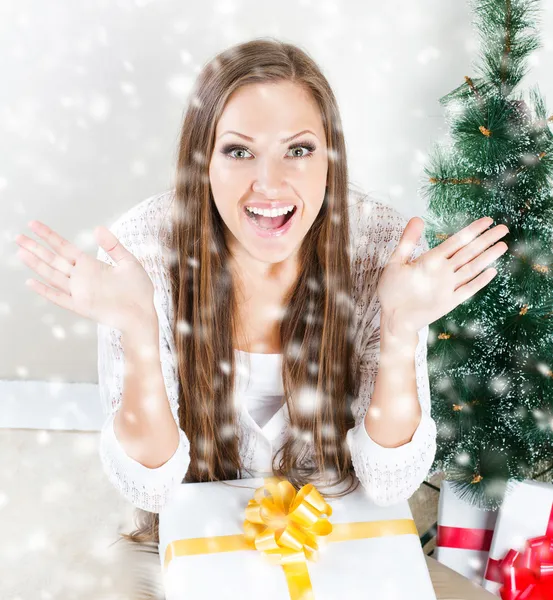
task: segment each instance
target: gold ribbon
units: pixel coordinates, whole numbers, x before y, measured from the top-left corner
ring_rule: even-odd
[[[165,553],[164,566],[165,570],[173,558],[200,554],[257,549],[273,564],[281,565],[286,578],[291,600],[315,600],[307,566],[307,560],[318,561],[321,543],[394,535],[419,534],[412,518],[338,524],[332,524],[328,519],[332,514],[332,509],[313,484],[304,485],[298,492],[287,479],[265,478],[264,485],[256,489],[245,510],[244,534],[175,540],[168,545]]]

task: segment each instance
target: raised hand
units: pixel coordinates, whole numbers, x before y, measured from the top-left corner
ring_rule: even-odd
[[[32,289],[55,304],[99,323],[125,331],[140,318],[154,314],[154,285],[140,262],[124,247],[110,230],[102,226],[95,228],[94,235],[97,242],[116,263],[115,267],[88,255],[41,222],[31,221],[28,226],[54,250],[52,251],[23,234],[17,236],[16,241],[20,247],[18,255],[24,263],[44,278],[51,287],[33,279],[29,280]]]
[[[424,221],[419,217],[413,217],[408,223],[397,246],[383,271],[377,288],[382,314],[386,314],[388,327],[393,333],[399,335],[403,332],[410,334],[439,319],[487,285],[497,273],[495,268],[485,269],[508,249],[506,242],[494,243],[510,231],[505,225],[499,225],[482,234],[493,223],[493,219],[486,217],[476,220],[437,246],[422,254],[414,261],[409,260],[414,248],[424,230]]]

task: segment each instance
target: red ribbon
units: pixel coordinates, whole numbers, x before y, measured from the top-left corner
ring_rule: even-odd
[[[490,550],[493,533],[493,529],[462,528],[458,527],[442,526],[438,525],[436,541],[436,546],[469,550],[488,551]]]
[[[552,505],[545,535],[528,539],[522,551],[509,549],[501,560],[489,558],[485,575],[485,579],[503,584],[499,591],[502,600],[551,600],[553,596],[553,503]]]

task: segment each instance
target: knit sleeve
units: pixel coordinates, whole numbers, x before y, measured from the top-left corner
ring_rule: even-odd
[[[427,364],[427,344],[429,329],[428,325],[418,331],[418,341],[415,351],[415,360],[417,392],[422,414],[420,422],[410,441],[398,447],[383,447],[370,437],[364,425],[364,420],[372,396],[379,367],[380,343],[380,306],[376,292],[376,287],[382,271],[400,239],[408,219],[392,207],[377,202],[368,212],[368,216],[359,223],[367,225],[367,230],[361,236],[358,248],[358,268],[355,277],[359,293],[358,306],[361,326],[358,342],[361,375],[359,393],[352,406],[356,425],[347,432],[346,438],[351,453],[352,463],[357,476],[370,498],[378,505],[389,505],[408,499],[418,488],[427,476],[436,453],[436,425],[431,416],[430,394]],[[412,254],[413,260],[429,249],[423,233]]]
[[[124,357],[120,331],[103,324],[98,324],[98,377],[100,398],[106,418],[100,434],[99,454],[103,468],[109,480],[122,495],[136,507],[157,514],[167,502],[186,474],[190,461],[190,443],[184,431],[179,427],[179,444],[173,456],[164,464],[156,468],[149,468],[127,455],[115,434],[113,426],[115,415],[121,404],[124,379]],[[165,292],[159,285],[160,279],[156,270],[159,261],[144,249],[151,249],[150,236],[139,227],[134,219],[129,223],[119,219],[110,229],[127,249],[134,254],[145,268],[155,286],[155,305],[161,322],[159,295]],[[160,327],[160,357],[163,376],[172,413],[178,426],[178,382],[175,364],[165,328]],[[113,266],[114,262],[103,249],[98,248],[97,258]],[[129,232],[134,227],[132,242]]]

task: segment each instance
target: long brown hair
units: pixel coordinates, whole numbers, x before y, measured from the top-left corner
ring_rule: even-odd
[[[285,299],[284,314],[280,324],[283,385],[290,418],[290,434],[274,456],[273,475],[287,478],[297,490],[307,483],[319,484],[319,477],[338,485],[350,478],[350,486],[343,493],[322,495],[338,498],[358,488],[345,435],[355,423],[350,406],[359,389],[358,364],[353,345],[354,333],[348,204],[348,176],[345,145],[337,103],[329,84],[313,60],[299,47],[270,38],[259,38],[229,48],[212,59],[200,72],[183,122],[178,153],[175,194],[172,206],[169,278],[174,309],[173,329],[178,356],[179,392],[178,422],[190,441],[190,464],[183,483],[231,480],[244,477],[239,450],[239,429],[233,397],[235,365],[234,344],[241,324],[236,322],[237,287],[229,267],[229,251],[225,242],[223,222],[215,206],[209,182],[208,167],[214,144],[216,125],[230,95],[241,86],[254,83],[292,82],[304,87],[318,103],[325,131],[329,158],[328,183],[322,208],[299,248],[300,275]],[[159,543],[158,514],[139,510],[138,530],[121,536],[130,541]],[[309,392],[316,395],[308,413],[298,397]]]

